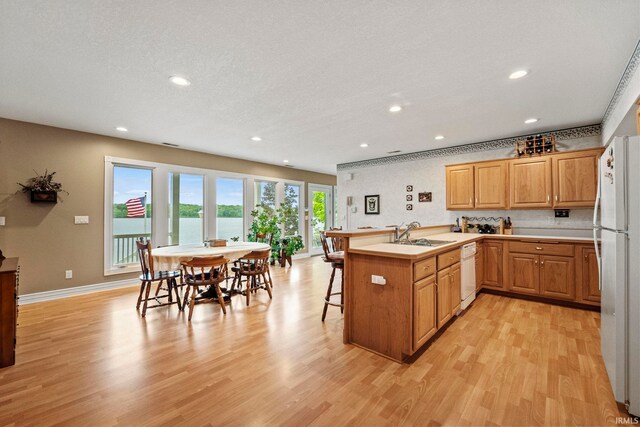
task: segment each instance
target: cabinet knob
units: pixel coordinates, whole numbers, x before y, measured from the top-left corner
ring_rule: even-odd
[[[548,193],[547,198],[547,203],[551,202],[550,201],[550,196]]]
[[[534,264],[537,265],[538,263],[538,261],[536,260],[534,260]]]
[[[541,266],[544,266],[544,261],[541,261]]]
[[[557,195],[555,195],[555,201],[558,202],[559,200],[559,196]]]

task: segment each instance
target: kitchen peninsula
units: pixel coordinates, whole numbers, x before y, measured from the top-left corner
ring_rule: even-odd
[[[460,311],[460,247],[475,241],[478,246],[475,260],[476,292],[485,291],[510,296],[534,298],[541,301],[559,303],[591,308],[599,306],[598,276],[593,241],[587,238],[513,235],[485,235],[473,233],[450,233],[451,225],[419,227],[411,233],[411,238],[424,238],[453,242],[433,247],[393,243],[395,230],[392,228],[326,232],[329,236],[345,238],[344,329],[343,340],[398,362],[405,362],[454,319]]]

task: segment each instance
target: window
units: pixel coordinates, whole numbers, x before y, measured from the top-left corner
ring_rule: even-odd
[[[244,179],[225,178],[219,177],[216,180],[216,238],[225,239],[237,238],[242,241],[244,234]]]
[[[198,175],[169,172],[168,177],[168,244],[191,244],[204,242],[204,176]]]
[[[300,185],[285,183],[284,190],[284,199],[282,204],[284,219],[284,236],[291,236],[300,235],[300,191],[301,187]]]
[[[137,249],[135,242],[139,237],[152,238],[152,202],[151,198],[152,190],[152,170],[150,169],[118,165],[114,165],[113,169],[112,228],[111,226],[112,250],[111,265],[115,267],[138,263]]]
[[[262,181],[255,181],[254,200],[254,206],[261,206],[268,210],[274,211],[276,208],[276,182]]]

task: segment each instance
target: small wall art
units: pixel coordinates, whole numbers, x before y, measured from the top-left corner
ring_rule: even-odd
[[[410,211],[413,210],[413,204],[406,204],[406,210]]]
[[[411,185],[407,185],[406,187],[406,191],[408,192],[412,192],[413,190],[413,186]]]
[[[419,195],[419,202],[432,202],[432,192],[420,192]]]
[[[413,195],[406,195],[406,201],[413,201]]]
[[[366,195],[365,198],[365,214],[380,214],[380,196],[378,195]]]

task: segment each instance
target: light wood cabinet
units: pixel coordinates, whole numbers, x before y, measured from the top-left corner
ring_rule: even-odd
[[[510,208],[552,208],[552,167],[551,156],[547,157],[540,157],[519,159],[510,161],[510,170],[509,174],[510,186]]]
[[[451,315],[455,316],[461,308],[461,267],[460,262],[451,267],[450,272],[451,300],[450,304],[451,308]]]
[[[509,253],[508,257],[509,279],[509,291],[535,295],[539,294],[539,270],[540,256],[531,254]]]
[[[466,165],[446,166],[446,203],[447,209],[469,209],[474,207],[474,165],[464,164]]]
[[[484,242],[483,246],[484,258],[484,263],[483,286],[487,286],[492,288],[503,289],[503,263],[502,254],[503,246],[502,242]]]
[[[443,326],[452,318],[451,309],[451,287],[450,268],[446,268],[438,272],[437,277],[437,306],[438,320],[437,324],[438,328]]]
[[[508,171],[508,161],[495,161],[489,162],[478,163],[474,165],[475,174],[474,177],[475,209],[504,209],[508,208]]]
[[[475,262],[476,284],[476,292],[481,289],[484,278],[484,250],[482,244],[478,244],[475,257]]]
[[[601,293],[599,287],[599,273],[595,248],[591,246],[588,247],[580,247],[577,252],[576,259],[577,263],[576,268],[576,282],[578,286],[577,291],[577,300],[582,303],[600,305]]]
[[[566,257],[542,255],[540,258],[540,293],[542,296],[569,300],[575,300],[575,267],[574,258]]]
[[[554,202],[554,208],[593,207],[595,203],[597,187],[598,158],[601,152],[600,150],[575,153],[569,152],[552,156],[552,167]]]
[[[432,275],[414,284],[414,288],[413,339],[413,349],[417,350],[433,336],[437,332],[436,305],[436,276]]]

